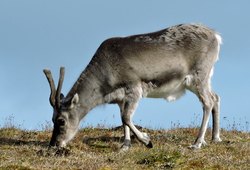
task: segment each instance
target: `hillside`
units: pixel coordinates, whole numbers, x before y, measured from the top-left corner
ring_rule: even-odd
[[[198,133],[198,129],[194,128],[178,128],[170,130],[156,130],[142,129],[150,134],[155,148],[149,149],[145,147],[135,139],[133,137],[131,150],[124,153],[118,151],[123,141],[122,128],[111,129],[91,128],[81,129],[73,141],[71,141],[67,149],[59,151],[52,150],[48,151],[47,147],[52,132],[47,130],[41,131],[26,131],[15,128],[2,128],[0,131],[0,169],[18,169],[22,170],[31,169],[100,169],[104,170],[115,169],[250,169],[250,133],[245,133],[237,131],[228,131],[222,130],[222,136],[223,142],[218,144],[211,143],[209,140],[212,132],[209,129],[206,138],[209,145],[199,150],[194,151],[187,148],[193,141]]]

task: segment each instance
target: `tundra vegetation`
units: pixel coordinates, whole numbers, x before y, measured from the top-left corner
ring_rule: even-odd
[[[151,134],[151,139],[154,143],[154,148],[150,149],[143,147],[141,143],[132,135],[131,140],[133,146],[129,151],[123,152],[119,152],[124,139],[124,136],[122,128],[89,127],[80,129],[79,132],[69,144],[66,149],[58,150],[48,149],[49,144],[49,140],[52,134],[52,129],[45,126],[42,131],[29,131],[21,129],[20,126],[15,126],[8,123],[0,128],[0,169],[17,169],[21,170],[36,169],[98,169],[102,170],[117,169],[249,169],[250,163],[250,133],[234,130],[229,130],[221,129],[222,142],[216,144],[211,142],[206,146],[198,150],[192,150],[188,148],[189,144],[197,134],[200,129],[192,126],[184,128],[177,125],[168,130],[153,130],[136,126],[137,128]],[[205,138],[210,138],[212,131],[209,127]]]

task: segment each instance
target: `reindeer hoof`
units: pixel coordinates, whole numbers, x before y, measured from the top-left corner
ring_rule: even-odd
[[[126,139],[125,139],[124,143],[121,147],[120,152],[128,151],[130,149],[131,145],[131,141]]]
[[[220,137],[215,137],[217,138],[213,138],[212,141],[216,143],[221,142],[222,142],[222,141]]]
[[[208,145],[207,144],[203,138],[202,140],[198,140],[192,145],[187,148],[194,150],[199,149],[200,149],[202,145],[204,146]]]
[[[153,145],[151,141],[149,141],[149,143],[145,146],[148,148],[153,148]]]
[[[119,151],[120,152],[125,152],[129,150],[131,146],[123,145],[122,146]]]
[[[201,146],[197,145],[192,145],[188,147],[189,149],[193,150],[197,150],[201,148]]]

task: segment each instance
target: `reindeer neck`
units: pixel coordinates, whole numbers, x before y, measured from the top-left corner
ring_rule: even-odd
[[[85,68],[87,69],[82,73],[69,92],[67,96],[67,98],[71,98],[72,97],[77,93],[79,96],[79,106],[80,108],[78,109],[82,111],[81,116],[82,117],[84,117],[90,110],[99,105],[103,104],[103,96],[101,92],[101,84],[102,84],[98,78],[92,73],[94,72],[89,71],[89,68]]]

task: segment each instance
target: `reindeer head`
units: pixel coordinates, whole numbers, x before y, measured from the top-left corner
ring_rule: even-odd
[[[46,76],[50,86],[51,91],[49,100],[51,105],[53,108],[53,115],[52,120],[54,124],[53,134],[52,135],[50,143],[50,146],[55,146],[62,147],[66,146],[66,143],[72,139],[76,133],[78,129],[79,123],[80,121],[78,116],[77,115],[79,97],[77,93],[72,97],[68,98],[65,98],[61,91],[64,77],[64,73],[65,71],[64,67],[60,67],[60,75],[57,88],[56,90],[55,86],[54,81],[52,77],[51,71],[46,69],[43,70]]]

